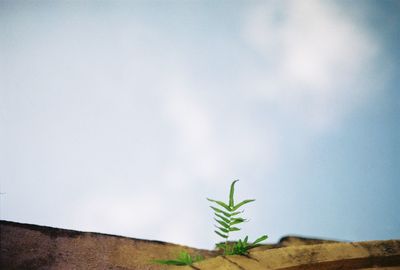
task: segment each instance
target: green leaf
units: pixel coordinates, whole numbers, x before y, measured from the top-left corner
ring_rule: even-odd
[[[224,233],[229,233],[229,230],[221,227],[215,226],[217,228]]]
[[[193,263],[204,260],[204,257],[201,255],[196,255],[193,261]]]
[[[264,235],[260,237],[253,242],[252,245],[255,245],[267,239],[269,237],[266,235]]]
[[[175,260],[154,260],[151,262],[166,265],[176,265],[180,266],[187,265],[192,265],[193,263],[204,259],[204,257],[197,255],[196,257],[192,258],[192,257],[188,252],[184,251],[182,251],[181,253],[180,251],[179,257]]]
[[[217,208],[212,206],[209,206],[216,212],[221,213],[225,215],[226,217],[230,218],[231,216],[231,214]]]
[[[243,241],[240,239],[234,244],[231,251],[230,250],[230,255],[244,255],[248,254],[248,251],[250,248],[247,243],[247,241],[246,237]]]
[[[230,232],[235,231],[239,231],[240,229],[236,227],[233,227],[229,228],[229,230]]]
[[[217,231],[214,231],[214,232],[223,238],[226,238],[224,239],[228,238],[228,236],[221,233]]]
[[[242,240],[240,238],[236,244],[238,247],[243,246]]]
[[[224,208],[228,211],[230,212],[232,211],[230,207],[226,204],[224,202],[211,199],[208,198],[206,199],[212,202],[216,203]]]
[[[254,199],[249,199],[251,200],[245,200],[234,206],[232,209],[234,211],[236,210],[245,204],[255,201]]]
[[[234,225],[237,224],[242,223],[246,220],[242,218],[233,218],[231,222],[230,221],[230,225]]]
[[[225,249],[226,245],[225,243],[218,243],[217,242],[216,247],[220,249]]]
[[[192,260],[190,254],[184,251],[180,253],[179,258],[180,261],[190,263],[191,265]]]
[[[244,241],[247,245],[248,240],[248,236],[247,235],[244,239]]]
[[[237,181],[238,181],[240,180],[236,180],[234,181],[233,181],[230,188],[229,201],[229,206],[230,208],[234,207],[234,186]]]
[[[235,218],[231,218],[231,222],[239,221],[243,222],[246,221],[244,218],[238,217],[233,217]]]
[[[223,216],[216,213],[214,214],[228,224],[230,223],[230,220],[224,217]]]
[[[178,260],[153,260],[154,263],[166,265],[176,265],[180,266],[187,265],[186,263]]]
[[[189,265],[185,262],[180,260],[153,260],[152,262],[159,264],[172,265]]]
[[[204,259],[204,257],[197,255],[196,257],[192,258],[192,257],[187,251],[183,251],[179,253],[179,257],[175,260],[154,260],[151,262],[155,263],[167,265],[180,265],[178,266],[187,265],[191,265],[196,262],[200,261]]]
[[[231,213],[229,214],[232,216],[234,216],[242,213],[245,211],[241,210],[243,211],[239,211]]]
[[[226,223],[220,220],[214,219],[216,221],[225,228],[229,229],[230,226]]]

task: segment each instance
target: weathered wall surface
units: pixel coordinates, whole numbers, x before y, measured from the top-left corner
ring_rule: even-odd
[[[264,270],[268,269],[293,270],[311,270],[318,269],[322,270],[365,269],[400,269],[400,240],[389,240],[387,241],[374,241],[350,243],[332,243],[309,245],[299,245],[266,250],[254,250],[250,252],[249,256],[220,256],[194,264],[195,269],[208,270]],[[178,268],[174,268],[174,270],[185,270],[194,269],[192,267]]]
[[[400,269],[400,240],[376,241],[353,243],[347,243],[296,237],[284,237],[278,244],[262,246],[252,250],[248,256],[220,256],[214,251],[202,250],[163,242],[143,240],[96,233],[90,233],[3,221],[0,221],[0,269],[86,269],[128,269],[133,270],[170,269],[181,270],[190,269],[213,270],[240,270],[279,269],[283,270],[334,269],[361,269],[365,270],[380,269]],[[190,266],[179,267],[156,265],[151,263],[151,259],[169,259],[174,258],[183,250],[193,254],[200,254],[208,259]]]
[[[0,269],[10,270],[15,269],[83,269],[87,270],[92,269],[139,269],[144,270],[169,269],[168,267],[154,264],[150,260],[162,258],[174,258],[178,255],[180,251],[186,250],[192,254],[200,254],[207,258],[214,256],[213,252],[157,241],[152,241],[136,239],[96,233],[90,233],[52,228],[48,227],[0,221],[0,246],[1,250],[0,259]]]

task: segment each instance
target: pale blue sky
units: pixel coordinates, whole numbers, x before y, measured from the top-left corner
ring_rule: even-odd
[[[256,202],[248,206],[245,215],[251,219],[235,237],[249,235],[251,240],[266,232],[271,243],[288,234],[356,241],[378,239],[400,238],[400,120],[399,70],[400,66],[400,4],[395,1],[208,1],[61,1],[57,3],[40,1],[0,1],[0,159],[1,219],[73,229],[161,240],[210,249],[218,239],[213,233],[212,213],[205,198],[225,199],[231,180],[239,178],[237,193],[239,198],[257,198]]]

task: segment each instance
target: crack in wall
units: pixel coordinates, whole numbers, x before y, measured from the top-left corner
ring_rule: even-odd
[[[245,255],[241,255],[251,260],[253,260],[259,262],[259,260],[258,259],[253,257],[249,254]]]
[[[232,264],[233,264],[237,267],[242,270],[246,270],[246,269],[237,263],[228,259],[227,257],[223,256],[221,257],[226,260]]]

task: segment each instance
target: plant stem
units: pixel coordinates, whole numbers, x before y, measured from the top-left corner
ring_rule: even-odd
[[[227,253],[228,247],[228,238],[226,238],[225,247],[225,249],[224,252],[226,256],[228,252]],[[227,235],[229,238],[229,233]]]
[[[225,244],[225,248],[224,252],[226,256],[228,253],[228,247],[229,249],[228,244],[230,229],[230,225],[229,227],[226,240]],[[232,217],[229,217],[229,226],[232,221]]]

